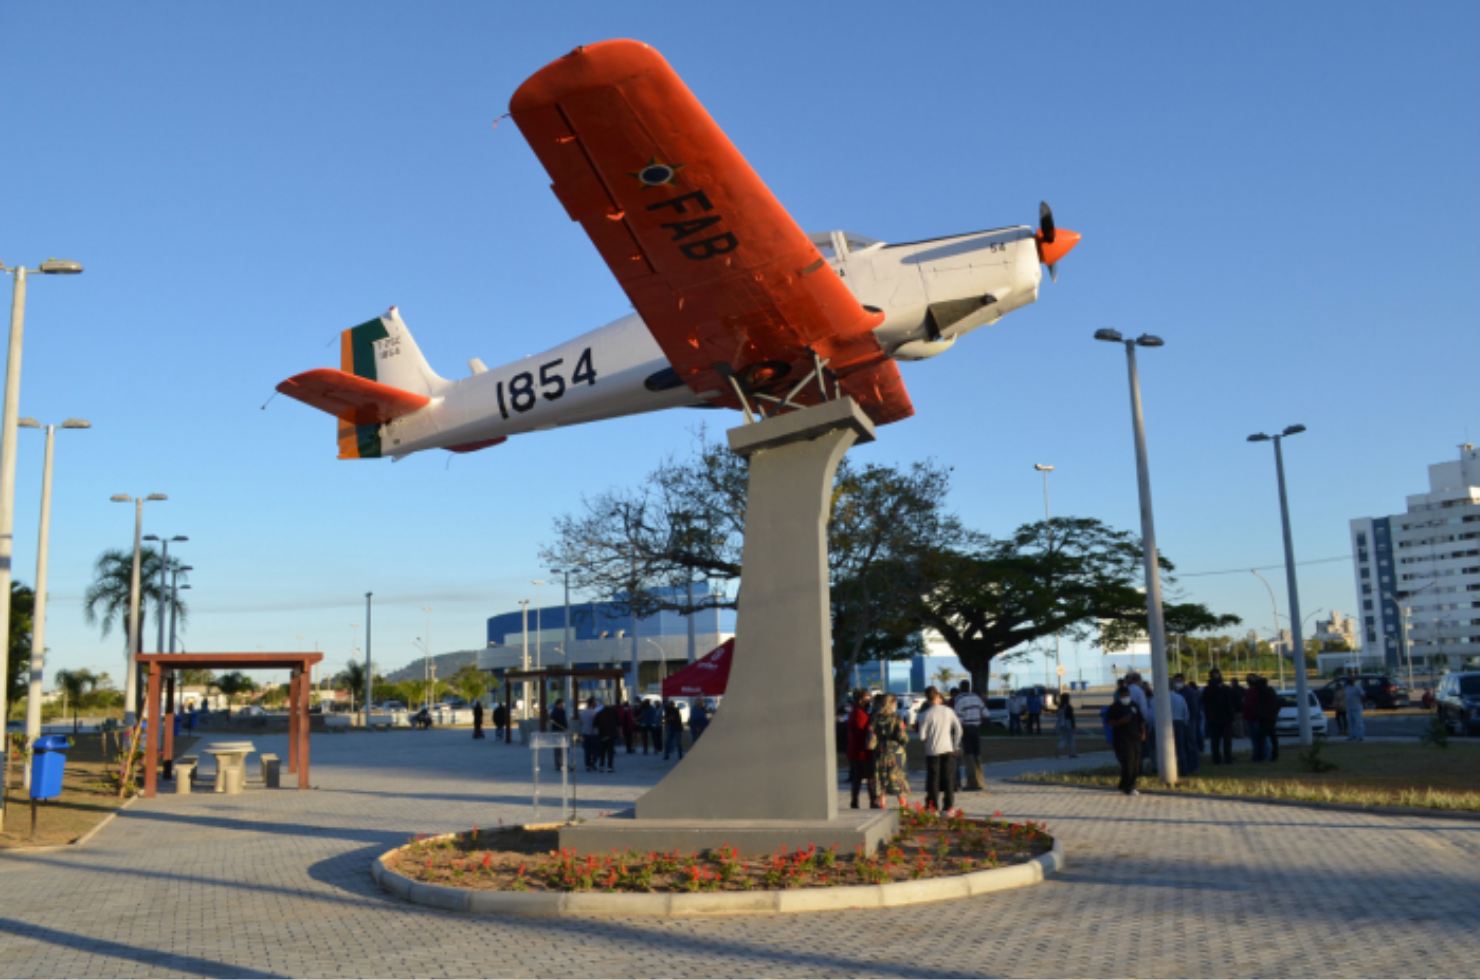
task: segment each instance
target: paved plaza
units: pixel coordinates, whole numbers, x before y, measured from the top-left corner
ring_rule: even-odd
[[[530,752],[453,730],[314,736],[311,792],[256,790],[234,798],[205,794],[138,801],[81,849],[0,858],[0,976],[38,976],[857,976],[1384,976],[1473,974],[1474,936],[1480,924],[1480,821],[1391,817],[1219,801],[1117,795],[1076,789],[1003,784],[999,780],[1052,762],[991,766],[989,793],[962,794],[967,811],[1043,820],[1068,846],[1067,871],[1031,888],[924,906],[836,913],[679,920],[454,915],[403,903],[379,891],[368,874],[372,857],[418,833],[434,833],[529,820]],[[584,813],[623,808],[667,770],[655,757],[619,755],[617,775],[579,776]],[[259,749],[287,758],[286,736],[254,738]]]

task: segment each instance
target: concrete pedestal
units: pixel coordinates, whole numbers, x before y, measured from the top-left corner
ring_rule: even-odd
[[[847,448],[874,439],[872,424],[851,399],[840,399],[729,431],[730,448],[750,462],[743,561],[744,581],[739,595],[734,660],[723,705],[692,750],[663,781],[638,800],[629,828],[610,831],[634,840],[652,831],[654,845],[670,850],[679,839],[694,841],[696,848],[740,843],[734,835],[744,833],[768,850],[777,845],[873,844],[884,834],[853,814],[839,822],[832,672],[826,527],[835,471]],[[602,821],[562,831],[562,845],[592,849]]]
[[[698,853],[728,845],[735,847],[740,855],[769,855],[784,846],[792,851],[805,850],[814,843],[820,851],[836,845],[840,853],[852,855],[860,844],[871,854],[879,843],[898,833],[899,813],[897,809],[879,810],[844,810],[830,820],[664,819],[637,819],[631,810],[560,829],[560,848],[574,848],[578,853],[609,854],[614,848],[618,851]]]

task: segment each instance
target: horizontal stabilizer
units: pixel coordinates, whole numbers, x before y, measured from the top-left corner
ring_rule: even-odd
[[[411,413],[427,405],[431,400],[428,396],[410,392],[335,369],[321,368],[298,374],[278,385],[277,391],[355,425],[378,425]]]

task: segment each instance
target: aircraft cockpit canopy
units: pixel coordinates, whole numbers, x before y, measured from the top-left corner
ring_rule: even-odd
[[[842,231],[815,232],[809,235],[810,241],[817,246],[824,258],[831,262],[853,253],[857,253],[878,246],[884,246],[882,241],[858,234]]]

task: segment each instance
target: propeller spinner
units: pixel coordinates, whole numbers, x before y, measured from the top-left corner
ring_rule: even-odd
[[[1048,266],[1051,280],[1057,282],[1057,263],[1077,245],[1082,237],[1079,233],[1065,229],[1061,231],[1056,228],[1051,208],[1046,202],[1040,202],[1040,226],[1036,236],[1037,245],[1040,261]]]

